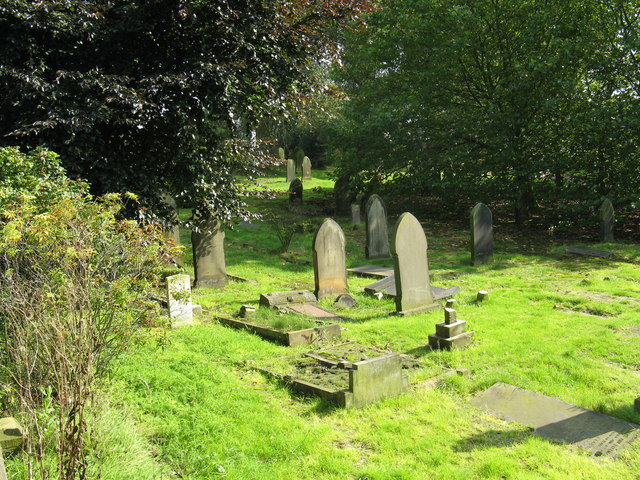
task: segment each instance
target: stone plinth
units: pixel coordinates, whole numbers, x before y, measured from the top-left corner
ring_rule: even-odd
[[[436,333],[429,335],[429,344],[432,349],[443,349],[462,348],[470,344],[472,336],[474,332],[466,332],[466,322],[457,318],[457,312],[452,308],[444,308],[445,318],[444,322],[436,324]]]
[[[275,307],[292,303],[297,304],[316,304],[316,297],[312,292],[304,290],[298,290],[296,291],[290,291],[276,292],[261,294],[259,302],[261,306],[271,307]]]

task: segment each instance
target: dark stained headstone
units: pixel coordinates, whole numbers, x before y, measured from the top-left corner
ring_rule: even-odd
[[[292,206],[301,205],[303,202],[303,185],[301,179],[296,178],[290,183],[289,190],[289,205]]]
[[[508,421],[514,421],[534,428],[535,435],[554,441],[570,444],[589,451],[597,456],[603,455],[608,456],[614,455],[623,447],[640,437],[640,426],[635,424],[586,409],[543,395],[504,383],[499,382],[471,400],[473,405]]]
[[[225,233],[222,225],[216,218],[211,215],[206,215],[198,220],[199,231],[194,230],[191,235],[194,260],[195,288],[207,287],[212,288],[222,288],[226,285],[227,281],[224,247],[224,241]]]
[[[379,195],[373,194],[367,201],[365,209],[366,237],[366,257],[370,259],[381,258],[386,258],[390,256],[388,227],[386,207]]]
[[[350,180],[348,176],[343,175],[336,180],[334,188],[335,214],[339,216],[345,216],[350,214],[350,209],[355,197],[350,185]]]
[[[615,221],[614,212],[614,208],[612,203],[607,197],[604,201],[600,209],[601,238],[605,242],[612,242],[614,239],[614,225]]]
[[[293,159],[287,159],[287,167],[286,178],[287,182],[292,182],[296,177],[296,172],[295,163]]]
[[[330,297],[334,298],[343,293],[348,293],[346,270],[345,238],[342,229],[334,220],[326,218],[316,233],[313,240],[313,259],[315,283],[315,289],[314,293],[319,300],[326,297]]]
[[[396,224],[391,247],[394,264],[394,274],[396,290],[396,311],[401,314],[406,314],[416,311],[429,309],[437,307],[434,301],[430,285],[427,252],[427,240],[423,228],[417,219],[410,212],[405,212],[399,218]]]
[[[302,169],[303,179],[311,179],[312,177],[312,165],[310,160],[308,156],[304,156],[302,160]]]
[[[491,211],[484,203],[479,203],[471,210],[471,264],[475,266],[488,263],[491,261],[493,254],[493,220]]]

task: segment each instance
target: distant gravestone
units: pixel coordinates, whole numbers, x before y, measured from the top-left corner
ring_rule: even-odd
[[[612,242],[614,239],[614,224],[615,220],[614,215],[614,209],[611,201],[607,197],[604,201],[600,209],[601,237],[603,242]]]
[[[301,205],[303,202],[303,185],[300,179],[296,178],[290,183],[289,190],[289,205],[292,206]]]
[[[284,148],[280,147],[278,149],[278,158],[281,160],[285,160],[285,152]]]
[[[365,209],[366,237],[366,257],[369,259],[382,258],[386,258],[390,256],[387,216],[385,204],[378,195],[374,194],[367,201]]]
[[[15,418],[11,417],[5,417],[0,419],[0,449],[7,453],[9,453],[20,447],[23,443],[24,435],[24,428],[19,424]]]
[[[360,205],[356,203],[352,203],[351,206],[352,225],[356,228],[360,226],[361,224]]]
[[[297,147],[295,150],[294,154],[294,158],[296,169],[300,168],[301,170],[302,166],[302,163],[305,156],[305,153],[302,147]]]
[[[292,182],[296,177],[296,172],[295,163],[293,159],[287,159],[287,167],[286,178],[287,182]]]
[[[341,176],[336,181],[334,187],[335,214],[339,216],[345,216],[350,214],[351,205],[355,197],[350,185],[350,180],[348,176]]]
[[[184,274],[180,274],[167,277],[167,297],[170,317],[172,326],[193,325],[193,311],[191,295],[190,280],[189,275]]]
[[[302,161],[302,167],[303,179],[311,179],[312,177],[312,165],[310,160],[308,156],[305,156]]]
[[[421,224],[411,213],[405,212],[399,218],[396,224],[391,247],[394,264],[394,273],[396,288],[396,311],[400,314],[408,314],[417,311],[431,309],[439,306],[434,301],[430,286],[427,253],[427,241]]]
[[[224,246],[224,240],[225,234],[222,224],[214,217],[210,215],[206,215],[205,217],[198,220],[199,231],[193,230],[191,235],[194,260],[194,266],[195,278],[194,287],[222,288],[226,285],[227,281]]]
[[[491,261],[493,253],[493,220],[491,211],[484,203],[477,203],[471,212],[471,264],[475,266],[488,263]]]
[[[326,218],[314,236],[313,245],[313,259],[315,283],[315,289],[314,293],[319,300],[326,297],[330,297],[334,298],[339,295],[348,292],[346,272],[345,237],[341,228],[334,220]]]

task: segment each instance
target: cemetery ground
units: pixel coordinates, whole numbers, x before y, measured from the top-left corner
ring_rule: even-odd
[[[289,212],[286,194],[254,201],[254,208],[273,210],[290,224],[299,223],[287,253],[282,253],[273,225],[266,221],[225,231],[227,273],[244,281],[232,279],[223,290],[196,289],[192,298],[205,309],[194,325],[171,330],[163,348],[148,346],[121,359],[103,390],[108,400],[93,428],[108,441],[101,477],[107,479],[378,479],[472,479],[477,478],[640,479],[640,441],[636,440],[614,457],[593,457],[589,452],[536,437],[529,427],[501,420],[472,406],[470,399],[500,381],[635,423],[640,423],[632,403],[640,394],[640,246],[625,242],[581,244],[614,252],[614,259],[570,255],[564,249],[575,242],[523,233],[505,225],[496,225],[493,264],[470,267],[468,220],[457,224],[432,221],[417,213],[427,235],[431,284],[439,287],[460,286],[456,311],[474,333],[472,345],[463,350],[431,351],[427,339],[443,316],[442,309],[405,317],[394,316],[394,299],[365,295],[362,288],[376,280],[348,274],[349,288],[359,305],[351,309],[335,309],[330,298],[318,303],[344,317],[341,342],[352,341],[414,356],[420,366],[409,370],[409,392],[359,409],[340,409],[322,399],[291,393],[284,384],[261,373],[318,346],[283,347],[248,332],[225,327],[216,321],[217,315],[233,316],[244,303],[257,306],[260,293],[314,288],[311,246],[313,234],[332,206],[331,181],[321,172],[313,172],[318,178],[304,181],[304,204]],[[366,260],[364,225],[354,230],[349,217],[336,217],[346,236],[347,268],[367,264],[392,266],[392,260]],[[288,183],[275,179],[264,181],[277,190],[286,191]],[[488,290],[488,298],[480,304],[475,301],[478,290]],[[186,249],[186,271],[193,276],[190,252]],[[467,369],[467,375],[442,375],[452,369]],[[189,231],[181,232],[183,244],[189,245]],[[392,213],[391,230],[400,211]],[[8,459],[9,471],[18,460]]]

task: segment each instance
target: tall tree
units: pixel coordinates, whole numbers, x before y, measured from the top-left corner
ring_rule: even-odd
[[[236,214],[246,214],[236,180],[238,175],[252,176],[264,160],[241,134],[260,117],[277,114],[291,97],[307,88],[306,65],[329,52],[328,32],[369,7],[366,0],[271,0],[267,1],[185,0],[0,0],[0,143],[28,146],[44,145],[61,154],[69,173],[89,179],[96,193],[128,190],[139,194],[148,205],[160,205],[163,191],[189,199],[226,220]]]

